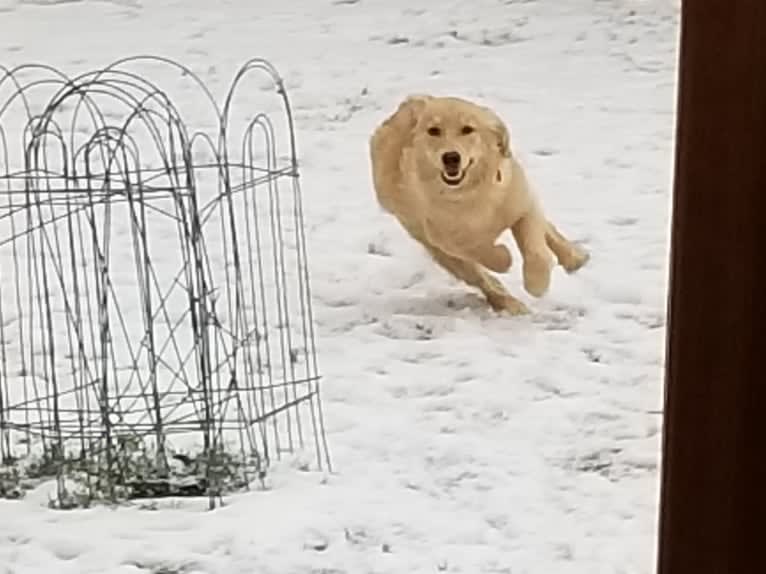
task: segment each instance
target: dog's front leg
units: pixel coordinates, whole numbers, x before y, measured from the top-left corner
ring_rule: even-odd
[[[546,233],[548,229],[548,223],[543,214],[538,209],[534,209],[521,218],[511,228],[512,232],[523,258],[523,266],[522,271],[525,290],[530,294],[536,297],[541,297],[546,293],[550,285],[553,258],[546,241]]]
[[[510,252],[506,246],[489,244],[482,246],[469,246],[464,251],[464,259],[469,259],[497,273],[504,273],[508,271],[512,264],[512,257]]]
[[[477,263],[497,273],[506,273],[512,265],[511,253],[505,245],[489,243],[479,243],[467,240],[458,233],[445,233],[426,222],[425,229],[429,240],[447,254],[463,260]]]
[[[489,304],[494,310],[507,312],[511,315],[520,315],[529,313],[529,310],[523,302],[512,296],[500,282],[476,263],[452,256],[433,245],[426,245],[427,250],[439,265],[455,277],[480,290],[486,298]]]

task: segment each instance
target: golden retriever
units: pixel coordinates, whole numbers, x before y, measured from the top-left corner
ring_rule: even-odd
[[[377,199],[382,208],[395,216],[407,232],[425,247],[433,259],[455,277],[480,290],[494,310],[516,315],[530,312],[525,304],[510,294],[498,279],[488,272],[505,273],[511,268],[511,253],[505,246],[496,242],[505,229],[511,230],[523,259],[522,271],[525,291],[540,298],[549,288],[554,255],[567,272],[574,272],[588,261],[589,255],[562,235],[545,216],[539,202],[530,189],[523,169],[512,153],[508,129],[501,119],[490,109],[460,98],[413,95],[405,99],[394,113],[377,127],[369,141],[373,182]]]

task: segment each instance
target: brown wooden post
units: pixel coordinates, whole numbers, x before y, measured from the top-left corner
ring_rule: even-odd
[[[666,396],[659,545],[659,574],[766,574],[766,329],[766,0],[684,0],[682,8],[679,95],[666,373]]]

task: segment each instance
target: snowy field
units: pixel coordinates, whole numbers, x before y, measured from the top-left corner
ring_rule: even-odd
[[[334,473],[299,472],[300,458],[277,465],[263,490],[230,497],[225,508],[207,514],[204,503],[189,503],[153,512],[134,508],[49,511],[46,492],[34,492],[22,501],[0,501],[0,574],[351,574],[374,573],[650,574],[654,566],[660,439],[669,199],[672,163],[678,0],[477,0],[470,2],[423,0],[114,0],[110,1],[0,0],[0,65],[47,62],[75,74],[124,56],[147,53],[171,56],[192,68],[220,95],[239,66],[252,57],[268,58],[284,77],[295,112],[326,423]],[[549,295],[539,301],[525,298],[516,265],[505,280],[533,308],[532,316],[511,319],[488,312],[479,296],[444,275],[374,202],[366,147],[371,130],[411,91],[461,95],[493,106],[509,123],[514,145],[555,224],[592,253],[591,263],[571,278],[557,269]]]

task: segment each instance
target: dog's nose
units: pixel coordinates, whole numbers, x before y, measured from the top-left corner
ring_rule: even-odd
[[[442,157],[442,161],[445,167],[450,168],[454,168],[459,167],[461,160],[460,153],[453,151],[443,153]]]

